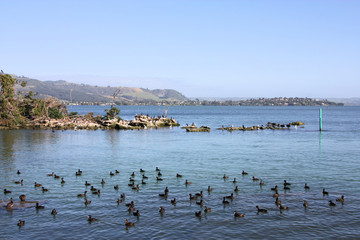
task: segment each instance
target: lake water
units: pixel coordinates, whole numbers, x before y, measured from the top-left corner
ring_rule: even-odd
[[[120,117],[132,120],[135,114],[163,115],[165,110],[182,125],[195,123],[199,126],[206,125],[212,128],[210,133],[189,133],[179,127],[133,131],[102,130],[92,131],[78,131],[22,130],[0,131],[0,219],[0,239],[118,239],[282,239],[360,239],[360,107],[323,107],[323,133],[318,131],[318,117],[319,107],[254,107],[174,106],[170,108],[155,106],[120,106]],[[221,126],[264,125],[268,122],[287,123],[295,121],[305,122],[306,126],[284,130],[235,131],[231,132],[215,130]],[[11,211],[3,207],[12,196],[17,202],[20,194],[26,194],[28,201],[39,201],[46,209],[36,210],[31,204],[19,205]],[[204,208],[189,200],[189,193],[194,194],[204,190],[203,202],[213,210],[199,218],[194,213]],[[104,106],[71,106],[69,110],[85,113],[104,114]],[[135,171],[135,184],[141,182],[140,167],[145,171],[147,185],[140,184],[140,191],[134,191],[128,186],[130,174]],[[289,210],[280,211],[274,202],[270,188],[279,185],[280,200]],[[129,213],[124,204],[133,201],[142,216],[138,218]],[[89,188],[84,186],[85,180],[101,190],[100,196],[91,194]],[[345,203],[330,208],[328,201],[335,199],[345,195]],[[92,203],[85,207],[84,200],[76,195],[89,189],[88,198]],[[52,172],[65,178],[65,184],[61,184],[60,180],[46,175]],[[170,189],[168,199],[159,198],[158,193],[163,193],[166,186]],[[44,193],[34,186],[34,182],[40,183],[50,190]],[[161,169],[163,181],[156,182],[156,166]],[[224,206],[222,198],[234,193],[234,199]],[[265,181],[264,187],[252,181],[252,175]],[[285,192],[282,184],[285,179],[292,184],[290,190]],[[245,214],[245,218],[233,218],[234,209]],[[116,201],[122,192],[126,194],[126,200],[118,205]],[[125,228],[125,219],[135,222],[135,227]],[[87,217],[89,213],[99,221],[88,224]],[[256,206],[267,209],[269,213],[257,213]],[[25,220],[26,224],[20,228],[16,225],[19,219]],[[74,176],[77,169],[83,170],[82,176]],[[306,210],[303,206],[303,200],[307,200],[310,205]],[[111,177],[109,172],[117,170],[121,173]],[[161,215],[158,210],[161,205],[167,210]],[[59,213],[54,217],[50,213],[54,207]],[[329,192],[329,196],[322,196],[323,187]],[[175,207],[170,203],[172,198],[178,199]],[[304,191],[305,182],[310,186],[310,190]],[[206,190],[209,185],[214,189],[210,194]],[[248,175],[242,177],[241,170],[248,171]],[[5,188],[13,192],[9,194],[2,193]],[[186,178],[193,184],[184,186]],[[20,179],[24,180],[23,185],[15,184]],[[120,185],[118,192],[113,188],[116,184]],[[236,185],[240,188],[238,193],[233,191]],[[183,174],[183,178],[176,178],[177,173]],[[226,180],[222,179],[224,174],[230,177]],[[236,177],[237,183],[231,181]],[[106,183],[101,185],[102,178]]]

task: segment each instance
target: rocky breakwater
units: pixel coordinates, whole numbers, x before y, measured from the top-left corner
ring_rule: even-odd
[[[293,122],[288,124],[284,124],[274,123],[268,122],[266,126],[263,125],[259,126],[261,125],[247,127],[243,125],[244,126],[238,127],[232,127],[234,126],[228,127],[224,127],[218,128],[218,130],[222,130],[233,131],[239,130],[240,131],[245,131],[264,130],[268,129],[273,130],[288,130],[292,127],[290,126],[301,126],[305,125],[305,123],[297,121],[298,122]]]
[[[115,119],[107,120],[100,123],[106,128],[114,129],[133,130],[138,129],[155,128],[166,127],[179,126],[180,124],[176,122],[176,120],[172,118],[160,117],[151,117],[147,115],[136,115],[134,119],[130,121],[126,120],[119,119]]]

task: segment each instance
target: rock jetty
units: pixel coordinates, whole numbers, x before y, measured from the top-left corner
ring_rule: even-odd
[[[261,125],[247,127],[243,125],[244,126],[238,127],[232,127],[234,126],[228,127],[224,127],[218,128],[218,130],[222,130],[233,131],[237,130],[241,131],[245,131],[264,130],[268,129],[273,130],[286,130],[290,129],[291,126],[301,126],[306,124],[298,121],[287,124],[283,124],[275,123],[268,122],[266,126],[263,125],[259,126]]]

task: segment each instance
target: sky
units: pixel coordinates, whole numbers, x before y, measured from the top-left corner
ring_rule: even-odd
[[[44,80],[58,80],[102,86],[116,86],[170,89],[178,90],[187,97],[316,97],[331,98],[360,97],[360,1],[354,0],[181,0],[60,0],[56,1],[40,0],[0,0],[0,67],[4,72]]]

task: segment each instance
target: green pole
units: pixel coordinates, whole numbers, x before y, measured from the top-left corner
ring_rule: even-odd
[[[319,112],[319,130],[321,133],[322,129],[322,110],[320,107]]]

